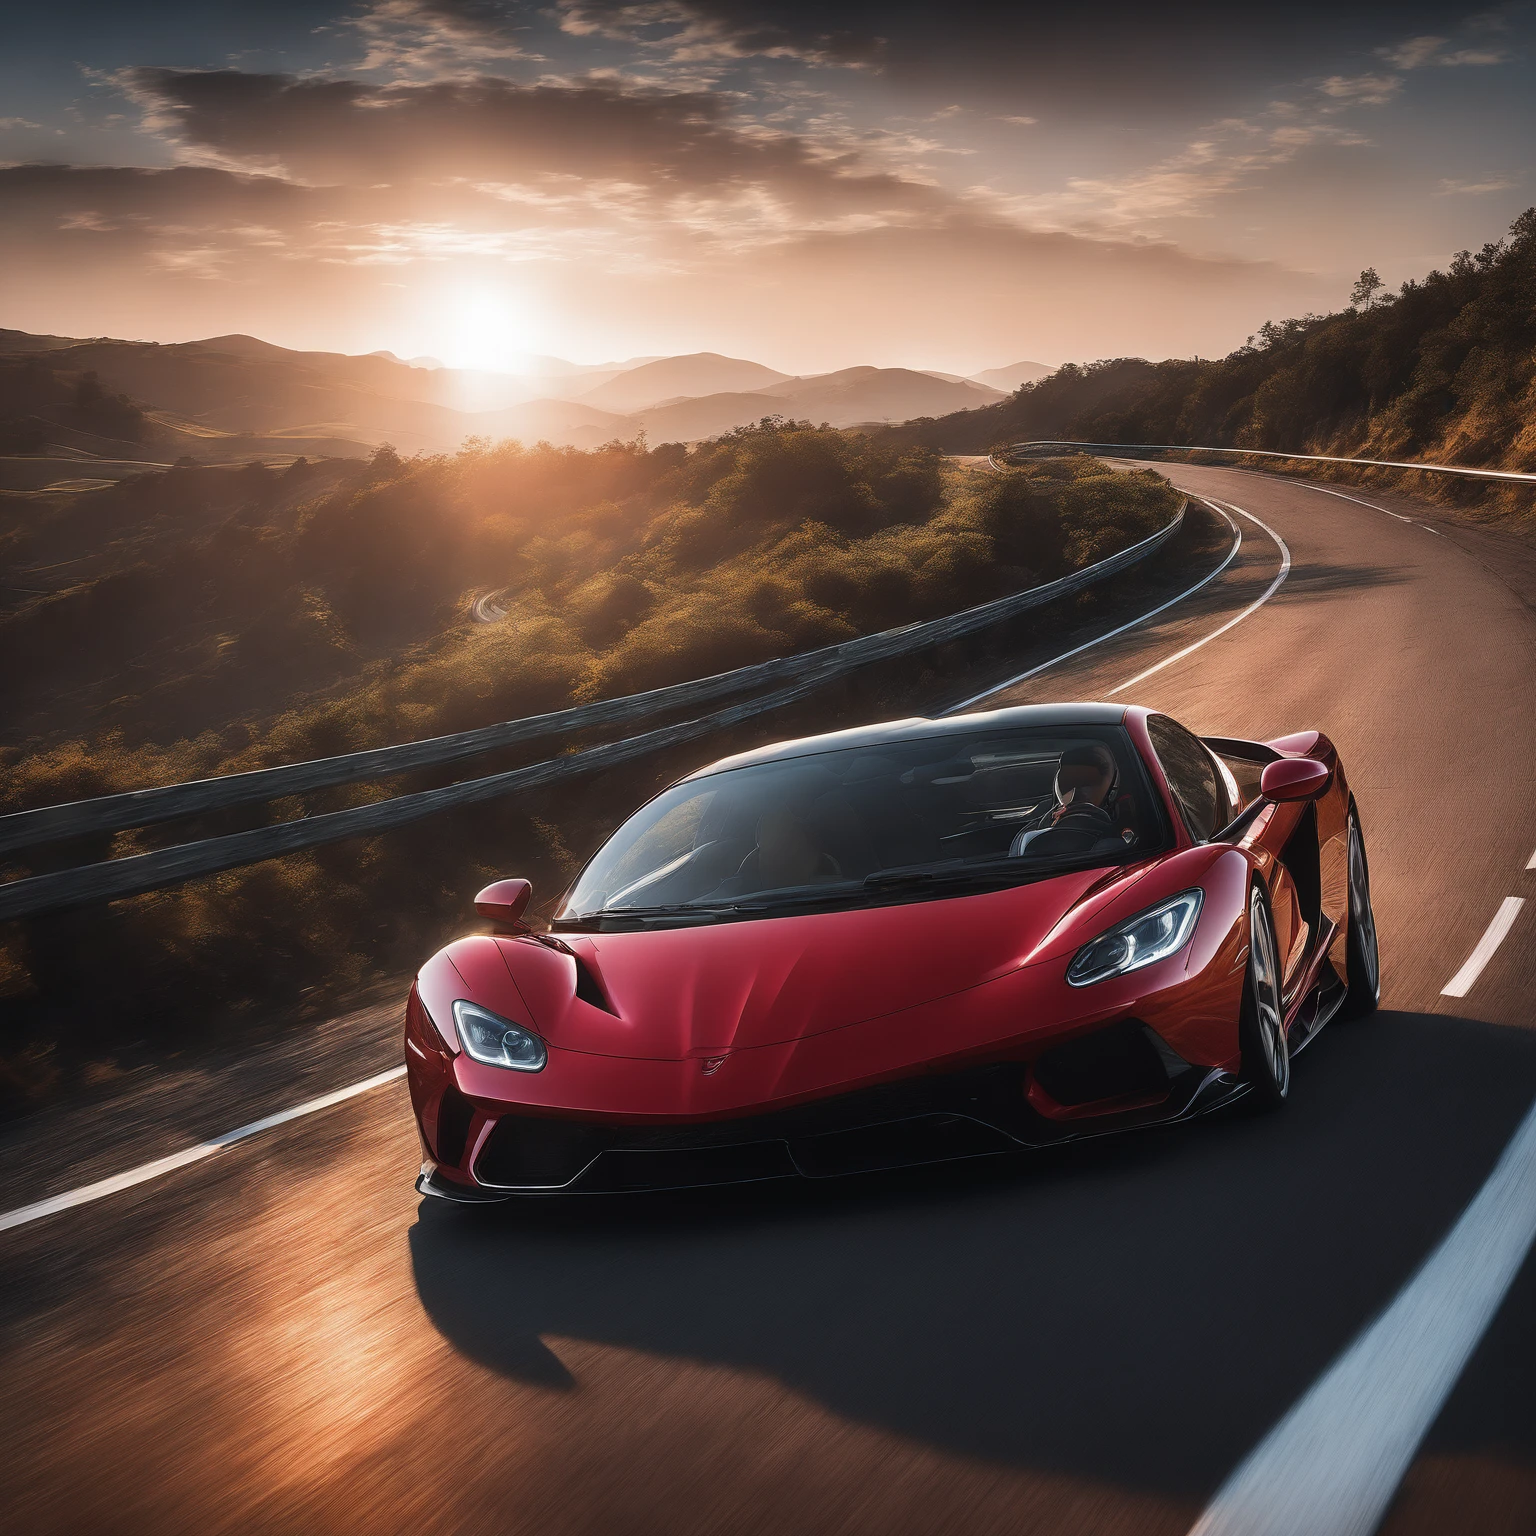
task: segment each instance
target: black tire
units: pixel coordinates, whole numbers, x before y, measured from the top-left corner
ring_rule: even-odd
[[[1250,1097],[1255,1109],[1278,1110],[1289,1096],[1291,1070],[1284,1020],[1278,945],[1268,904],[1260,887],[1255,885],[1250,894],[1248,967],[1239,1026],[1242,1079],[1250,1085]]]
[[[1345,1018],[1359,1018],[1374,1012],[1378,1006],[1380,993],[1379,953],[1364,842],[1356,807],[1351,800],[1348,818],[1348,912],[1346,944],[1347,992],[1339,1014]]]

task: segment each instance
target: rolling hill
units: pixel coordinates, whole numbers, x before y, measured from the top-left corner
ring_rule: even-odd
[[[708,353],[698,353],[660,359],[628,370],[579,397],[582,403],[616,414],[631,414],[685,398],[698,398],[724,393],[756,392],[789,380],[789,376],[754,362]]]
[[[173,345],[105,338],[85,339],[0,331],[0,366],[15,375],[0,408],[6,453],[97,459],[100,478],[121,478],[131,460],[165,463],[186,456],[202,462],[234,462],[308,455],[361,457],[385,441],[406,453],[455,451],[469,436],[586,448],[646,433],[652,441],[699,441],[775,415],[844,427],[968,411],[1000,400],[1002,392],[957,376],[895,368],[856,367],[818,376],[792,377],[749,360],[708,353],[589,366],[544,357],[524,360],[545,370],[537,374],[503,374],[411,365],[384,351],[365,355],[294,351],[240,333]],[[88,374],[139,423],[133,432],[83,418],[70,394]],[[0,484],[31,488],[46,472],[37,465],[0,473]]]
[[[988,405],[1002,398],[1004,392],[968,381],[950,382],[932,374],[904,369],[861,366],[809,378],[792,379],[762,392],[788,401],[787,414],[839,425],[852,425],[868,421],[899,420]]]
[[[1034,382],[1048,375],[1054,371],[1051,367],[1037,362],[1023,361],[1012,365],[988,370],[971,375],[975,381],[1006,393],[1013,393],[1025,384]]]
[[[1003,399],[1002,393],[968,381],[949,382],[934,375],[902,369],[883,369],[865,366],[807,378],[790,378],[768,388],[749,392],[727,392],[665,403],[633,417],[652,440],[697,441],[774,415],[844,427],[973,409]]]

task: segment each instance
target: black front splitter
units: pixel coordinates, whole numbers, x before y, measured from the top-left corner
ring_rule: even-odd
[[[1168,1100],[1154,1108],[1097,1119],[1050,1123],[1027,1108],[1014,1078],[1011,1113],[988,1115],[973,1101],[967,1112],[909,1113],[888,1119],[829,1126],[786,1125],[782,1115],[650,1133],[648,1144],[611,1145],[593,1154],[563,1183],[467,1186],[444,1179],[434,1163],[425,1164],[415,1187],[421,1194],[464,1204],[492,1203],[535,1196],[649,1193],[799,1178],[818,1180],[1021,1152],[1186,1120],[1225,1105],[1243,1094],[1247,1086],[1223,1071],[1188,1071]],[[690,1152],[683,1167],[668,1153]]]

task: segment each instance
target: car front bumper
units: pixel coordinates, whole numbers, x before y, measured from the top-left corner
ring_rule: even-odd
[[[474,1203],[538,1194],[621,1194],[799,1177],[820,1179],[1006,1153],[1182,1119],[1228,1103],[1243,1087],[1231,1073],[1190,1067],[1174,1074],[1162,1095],[1127,1096],[1118,1109],[1107,1103],[1076,1119],[1043,1115],[1029,1102],[1030,1073],[1022,1064],[1004,1063],[959,1073],[922,1075],[773,1112],[685,1125],[648,1126],[512,1113],[500,1115],[477,1137],[457,1165],[429,1159],[416,1186],[421,1194]]]

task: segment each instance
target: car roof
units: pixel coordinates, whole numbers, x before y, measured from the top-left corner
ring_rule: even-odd
[[[841,749],[869,748],[902,742],[973,734],[978,731],[1033,727],[1102,726],[1122,724],[1128,710],[1126,705],[1099,703],[1062,703],[1022,706],[939,718],[913,717],[773,743],[705,765],[684,777],[682,782],[741,767],[813,755]]]

